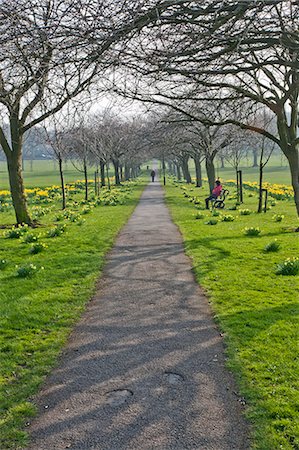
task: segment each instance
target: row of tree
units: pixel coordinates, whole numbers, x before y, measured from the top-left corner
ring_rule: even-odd
[[[13,202],[18,223],[32,223],[26,204],[21,167],[24,134],[59,112],[75,99],[92,101],[108,91],[118,93],[128,98],[169,108],[161,124],[172,122],[165,131],[161,125],[164,153],[166,142],[171,149],[183,146],[194,159],[199,177],[200,163],[204,157],[210,182],[214,178],[213,167],[215,155],[235,146],[234,156],[242,148],[246,129],[272,142],[283,152],[289,163],[296,207],[299,215],[299,139],[298,135],[299,63],[299,4],[288,0],[257,0],[251,2],[208,0],[203,3],[185,0],[79,0],[72,2],[65,0],[3,0],[0,4],[0,101],[3,120],[9,123],[9,133],[0,125],[0,144],[6,156]],[[156,140],[159,129],[155,128],[147,138],[153,148],[162,144]],[[186,150],[179,157],[181,170],[186,171]],[[181,141],[174,140],[178,124],[185,125],[180,128]],[[124,121],[119,133],[126,133]],[[111,142],[108,137],[103,148]]]

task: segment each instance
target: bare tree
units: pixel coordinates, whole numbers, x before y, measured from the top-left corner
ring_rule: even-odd
[[[278,145],[288,160],[290,169],[296,207],[299,215],[299,138],[298,134],[299,62],[299,43],[298,39],[299,17],[299,2],[276,0],[249,2],[209,0],[203,4],[190,2],[179,7],[175,14],[161,17],[160,24],[151,29],[151,46],[133,42],[127,49],[127,67],[135,71],[138,83],[135,87],[135,96],[146,101],[157,101],[163,104],[171,104],[179,111],[186,111],[188,102],[201,102],[212,99],[229,105],[216,120],[205,117],[205,123],[213,125],[234,124],[241,128],[253,131],[268,138]],[[253,123],[253,115],[242,115],[242,108],[254,110],[258,106],[262,106],[276,119],[277,133],[271,133],[260,124]],[[202,119],[197,110],[194,120]],[[239,118],[234,114],[237,106],[239,110]],[[145,42],[145,36],[140,36],[140,43]],[[147,87],[144,76],[148,79]]]
[[[0,144],[6,156],[12,197],[17,223],[32,223],[27,207],[21,168],[23,136],[25,132],[57,112],[72,99],[86,93],[92,84],[104,80],[113,64],[118,64],[122,48],[139,30],[158,19],[160,13],[167,9],[172,2],[167,1],[119,0],[83,0],[72,2],[65,0],[14,0],[3,0],[0,5],[0,102],[9,122],[9,133],[5,134],[3,127],[0,127]]]

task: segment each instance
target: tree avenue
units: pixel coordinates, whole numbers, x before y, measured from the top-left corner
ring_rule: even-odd
[[[18,0],[14,1],[4,0],[0,6],[0,49],[1,54],[0,71],[0,95],[1,111],[4,118],[0,128],[0,143],[7,159],[10,187],[17,223],[32,223],[27,207],[21,168],[23,138],[25,133],[33,127],[59,111],[73,98],[88,94],[92,84],[95,90],[102,90],[101,81],[118,59],[121,49],[132,36],[149,23],[155,21],[173,2],[168,1],[116,0],[109,1],[81,0],[76,2],[56,0]],[[9,122],[9,134],[5,133],[5,121]]]
[[[159,23],[152,27],[150,41],[141,33],[139,42],[131,41],[131,47],[126,49],[126,64],[131,71],[135,71],[135,88],[126,95],[138,97],[140,100],[168,105],[184,114],[192,121],[199,121],[208,125],[223,125],[232,124],[265,136],[277,144],[288,160],[290,169],[296,207],[299,215],[298,97],[299,93],[299,41],[298,37],[299,19],[299,2],[274,0],[247,2],[229,0],[225,2],[211,0],[200,4],[193,2],[186,2],[175,14],[161,17]],[[259,108],[267,111],[276,121],[276,128],[274,132],[269,130],[255,120]],[[207,101],[213,101],[221,104],[222,117],[215,121],[213,117],[207,117],[207,110],[201,111],[201,105]],[[193,105],[197,102],[198,106],[195,111]]]
[[[74,99],[96,98],[98,94],[112,90],[132,99],[169,106],[181,116],[181,120],[200,123],[198,130],[212,133],[223,126],[223,135],[215,148],[223,154],[230,145],[224,134],[234,126],[257,133],[274,142],[286,156],[289,164],[296,207],[299,215],[299,139],[298,135],[299,61],[299,3],[285,0],[267,0],[250,2],[209,0],[202,3],[183,0],[78,0],[74,2],[67,0],[15,0],[4,0],[0,6],[1,53],[0,72],[0,100],[3,122],[0,127],[0,144],[6,156],[12,197],[18,224],[32,222],[27,208],[21,169],[22,147],[25,133],[58,112]],[[195,155],[198,183],[200,178],[200,163],[204,157],[212,185],[214,152],[202,137],[196,145],[192,139],[183,145],[187,151],[177,150],[175,158],[182,159],[185,172],[187,159]],[[113,165],[118,175],[120,158],[125,157],[115,143]],[[256,119],[266,113],[277,125],[269,127]],[[97,137],[97,145],[102,156],[98,160],[103,175],[104,153],[103,142]],[[120,126],[118,134],[126,133]]]

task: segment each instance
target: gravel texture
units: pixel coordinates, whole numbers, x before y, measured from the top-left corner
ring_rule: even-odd
[[[218,450],[249,449],[248,425],[244,419],[242,402],[237,394],[233,378],[226,368],[223,340],[213,321],[208,301],[194,279],[190,261],[184,253],[181,235],[172,221],[164,202],[163,191],[159,182],[149,184],[131,218],[120,234],[113,249],[108,256],[107,263],[95,294],[82,318],[73,331],[57,367],[49,377],[35,401],[39,408],[39,415],[29,426],[31,438],[30,450],[72,449],[77,450],[187,450],[191,449]]]

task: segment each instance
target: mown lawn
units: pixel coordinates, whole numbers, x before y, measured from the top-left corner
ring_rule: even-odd
[[[228,200],[225,208],[217,218],[212,213],[201,208],[203,204],[195,205],[192,199],[193,195],[201,202],[207,195],[207,188],[186,187],[186,185],[169,183],[166,187],[166,198],[173,217],[182,232],[187,253],[192,259],[196,278],[208,294],[216,319],[224,333],[229,359],[229,367],[234,371],[239,383],[241,394],[245,397],[247,405],[247,415],[253,424],[254,433],[252,448],[262,450],[299,450],[299,367],[298,360],[299,340],[298,301],[299,275],[276,275],[277,265],[287,259],[299,256],[299,234],[293,231],[298,225],[293,200],[276,201],[276,205],[265,213],[259,214],[255,213],[257,206],[257,196],[250,191],[245,191],[244,203],[234,212],[235,199]],[[246,236],[243,230],[247,227],[260,227],[261,233],[256,237]],[[265,252],[263,247],[274,241],[280,245],[278,252]],[[228,222],[222,221],[223,214],[233,216],[234,221]],[[279,214],[285,215],[281,222],[276,222],[273,216]],[[249,209],[251,213],[247,215],[240,215],[240,209]],[[212,218],[218,220],[214,226],[206,224]],[[203,218],[196,219],[196,214]]]
[[[29,399],[38,389],[45,376],[55,364],[60,351],[66,341],[72,326],[84,309],[86,302],[91,298],[96,281],[103,266],[105,255],[112,245],[118,232],[130,216],[145,185],[141,182],[138,184],[133,183],[119,191],[113,189],[113,196],[96,206],[94,201],[81,203],[84,194],[76,191],[72,192],[73,200],[67,211],[68,218],[63,216],[59,208],[59,195],[55,194],[54,199],[45,204],[39,202],[31,207],[35,214],[46,207],[46,215],[40,217],[41,227],[27,231],[20,239],[10,239],[4,236],[8,230],[0,230],[0,361],[0,403],[1,407],[0,426],[0,449],[22,448],[27,443],[27,436],[24,430],[25,420],[36,412]],[[39,242],[48,246],[37,254],[29,254],[29,249],[33,244],[23,242],[29,234],[36,236]],[[32,276],[22,278],[17,276],[17,266],[27,268],[30,263],[36,267]],[[13,209],[8,206],[6,212],[0,212],[1,223],[14,223]],[[66,224],[65,232],[56,237],[47,237],[48,231],[62,224]],[[123,204],[119,204],[116,199],[121,197]],[[32,200],[37,201],[33,195]]]

